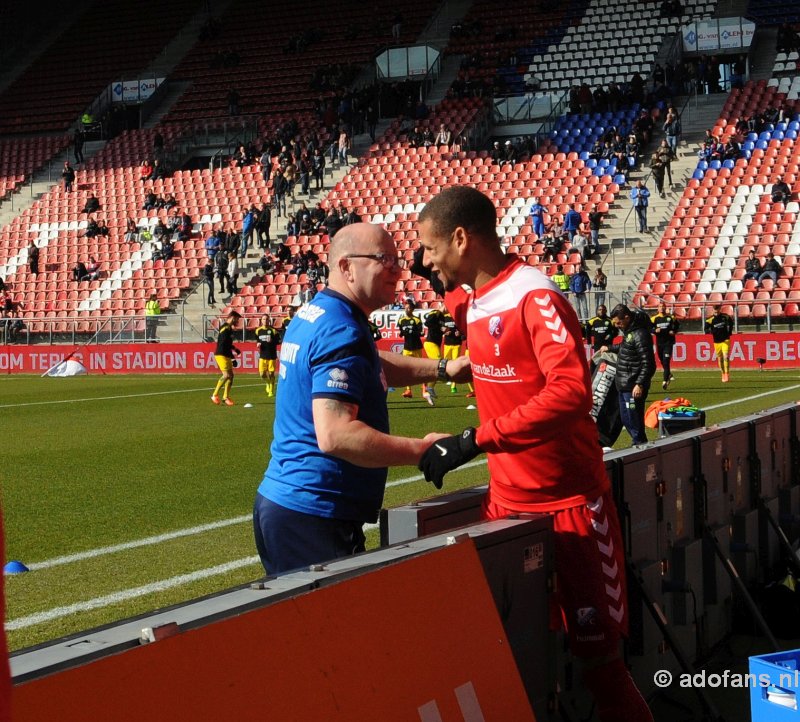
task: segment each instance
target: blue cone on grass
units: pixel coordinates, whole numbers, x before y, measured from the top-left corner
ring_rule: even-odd
[[[4,567],[4,574],[9,575],[24,573],[29,571],[28,567],[20,561],[14,560],[10,560]]]

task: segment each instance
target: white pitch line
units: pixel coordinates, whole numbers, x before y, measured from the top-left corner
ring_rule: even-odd
[[[703,411],[713,410],[749,401],[792,390],[800,389],[800,384],[792,386],[776,389],[758,394],[713,405],[704,407]]]
[[[6,630],[11,631],[17,630],[40,624],[74,614],[98,609],[146,595],[164,591],[179,586],[222,574],[260,562],[259,556],[251,556],[209,568],[177,576],[164,580],[65,606],[55,608],[7,621],[5,625]]]
[[[40,562],[27,565],[31,571],[39,570],[128,550],[146,546],[158,544],[178,538],[199,534],[252,520],[252,515],[245,515],[196,526],[132,541],[84,551],[58,557]]]
[[[53,400],[0,405],[0,409],[60,404],[66,404],[93,401],[115,400],[146,397],[177,394],[197,392],[201,391],[208,392],[211,386],[193,389],[185,389],[155,392],[99,397],[93,397],[59,400]],[[240,389],[244,388],[259,387],[263,384],[241,384],[234,387]],[[216,378],[212,373],[210,380]]]
[[[141,547],[163,543],[174,539],[191,536],[238,524],[252,522],[252,515],[248,514],[208,523],[118,544],[88,550],[28,564],[29,570],[33,571],[45,569]],[[424,475],[418,474],[387,483],[387,488],[399,486],[424,480]],[[487,463],[484,458],[464,465],[460,469],[466,469]],[[366,525],[365,528],[377,528],[377,525]]]

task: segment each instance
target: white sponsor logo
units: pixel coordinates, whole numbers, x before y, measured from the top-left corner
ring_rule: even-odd
[[[438,444],[435,445],[439,451],[442,457],[446,456],[448,452],[446,448]]]
[[[495,378],[516,378],[516,373],[515,368],[510,364],[498,367],[492,364],[476,363],[471,363],[473,374]]]
[[[344,369],[334,368],[329,373],[330,378],[327,383],[327,387],[345,390],[349,389],[348,378],[348,374]]]
[[[309,322],[312,323],[316,322],[321,316],[325,314],[325,310],[319,306],[315,305],[306,305],[300,308],[296,315],[300,318]]]
[[[282,364],[287,363],[295,363],[296,356],[301,347],[298,343],[285,342],[282,345],[280,355],[280,360]]]

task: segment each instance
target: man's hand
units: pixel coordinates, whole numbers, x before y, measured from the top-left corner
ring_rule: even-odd
[[[418,467],[424,474],[426,481],[432,482],[437,489],[442,489],[444,475],[462,465],[481,453],[481,449],[477,445],[475,440],[476,432],[475,428],[469,426],[459,435],[449,436],[433,443],[423,454]]]
[[[464,355],[454,359],[448,360],[447,365],[447,375],[450,380],[457,383],[466,383],[472,380],[471,364],[468,356]]]
[[[637,399],[642,398],[644,390],[642,386],[636,383],[632,390],[632,398]]]

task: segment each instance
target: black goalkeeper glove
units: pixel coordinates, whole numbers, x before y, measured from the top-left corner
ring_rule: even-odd
[[[426,481],[432,482],[437,489],[442,489],[444,475],[469,461],[482,452],[475,441],[476,431],[474,427],[468,427],[461,434],[448,437],[440,440],[431,445],[423,454],[418,467],[424,474]]]

